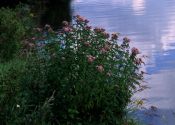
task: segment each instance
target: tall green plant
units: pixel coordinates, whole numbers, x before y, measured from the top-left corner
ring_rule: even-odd
[[[17,106],[13,110],[12,114],[7,114],[8,121],[3,121],[4,125],[14,124],[13,125],[25,124],[26,125],[37,124],[47,125],[45,124],[62,125],[119,125],[133,123],[129,121],[125,120],[125,110],[136,87],[140,85],[140,83],[143,78],[143,72],[139,72],[139,66],[143,63],[142,59],[137,57],[140,51],[136,48],[130,49],[129,44],[131,40],[126,37],[119,41],[119,33],[108,34],[103,28],[93,28],[88,25],[88,20],[78,15],[74,17],[73,25],[65,21],[63,23],[63,29],[58,31],[53,31],[49,25],[46,25],[44,29],[36,28],[38,32],[32,33],[36,35],[33,39],[35,42],[31,44],[32,48],[32,52],[27,59],[23,72],[19,79],[18,86],[19,87],[18,92],[15,96],[15,100],[11,101]],[[7,110],[3,110],[4,113],[7,113]],[[7,107],[13,107],[7,104]],[[4,116],[2,114],[2,121]]]
[[[47,118],[54,124],[86,124],[90,125],[104,124],[121,125],[123,121],[124,111],[129,102],[134,90],[143,78],[143,74],[139,72],[139,66],[143,63],[141,59],[136,57],[139,53],[138,48],[133,48],[130,50],[129,44],[130,40],[125,37],[122,42],[118,40],[119,34],[115,33],[110,36],[103,28],[96,28],[92,29],[88,24],[89,21],[77,15],[72,25],[67,22],[63,22],[64,26],[61,32],[54,32],[48,24],[43,31],[45,31],[44,36],[41,34],[38,39],[44,39],[44,41],[37,41],[35,45],[36,47],[35,56],[28,68],[26,75],[23,80],[22,84],[23,88],[23,93],[29,93],[24,96],[23,100],[26,100],[25,105],[33,105],[28,107],[26,111],[31,111],[31,112],[44,103],[45,99],[49,97],[55,91],[53,104],[50,110],[53,115]]]

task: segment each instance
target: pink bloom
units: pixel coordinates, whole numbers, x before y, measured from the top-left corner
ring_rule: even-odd
[[[133,47],[131,51],[132,53],[132,55],[136,55],[140,53],[138,49],[134,47]]]
[[[78,22],[83,22],[88,23],[89,21],[83,17],[79,15],[76,16]]]
[[[105,44],[103,48],[102,47],[100,51],[103,53],[105,53],[110,50],[110,46],[107,44]]]
[[[72,28],[68,27],[63,27],[63,31],[66,32],[71,32],[72,30]]]
[[[96,27],[95,29],[94,27],[94,31],[97,33],[100,33],[105,32],[105,29]]]
[[[120,34],[114,33],[113,32],[111,39],[113,40],[117,40],[118,39],[118,35]]]
[[[69,32],[69,28],[67,27],[63,27],[63,29],[65,32]]]
[[[97,58],[93,57],[95,56],[89,55],[87,56],[88,60],[89,63],[95,62],[93,61]]]
[[[125,43],[129,43],[131,40],[129,38],[125,37],[123,39],[124,44]]]
[[[104,48],[100,48],[102,49],[100,50],[102,53],[106,53],[108,51]]]
[[[104,69],[102,65],[97,65],[99,66],[95,66],[97,67],[97,71],[101,73],[105,70]]]

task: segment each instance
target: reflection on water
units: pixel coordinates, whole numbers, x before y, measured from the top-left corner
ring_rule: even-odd
[[[120,32],[124,36],[130,37],[134,41],[131,46],[135,46],[141,49],[142,54],[149,56],[145,70],[150,74],[147,78],[148,85],[152,88],[136,96],[146,97],[149,101],[148,105],[155,105],[159,107],[163,112],[175,110],[175,92],[174,94],[175,86],[175,0],[113,0],[73,0],[72,7],[75,14],[79,14],[88,18],[93,26],[98,26],[106,28],[110,32]],[[169,121],[168,125],[174,125],[175,119]]]
[[[145,11],[144,12],[145,8],[145,0],[133,0],[132,2],[132,6],[135,13],[135,15],[143,15]]]

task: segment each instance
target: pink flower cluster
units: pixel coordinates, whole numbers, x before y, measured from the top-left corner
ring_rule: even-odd
[[[130,43],[131,40],[129,38],[125,37],[123,39],[124,44],[125,43]]]
[[[101,33],[105,32],[105,29],[96,27],[95,29],[94,27],[94,31],[97,33]]]
[[[95,29],[94,27],[94,32],[96,33],[100,33],[104,38],[108,39],[110,36],[110,34],[106,32],[105,33],[105,29],[96,27]]]
[[[89,20],[88,20],[83,17],[79,15],[75,16],[77,20],[77,22],[85,23],[89,23]]]
[[[105,44],[103,48],[100,49],[101,52],[104,53],[108,52],[110,49],[110,45],[106,44]]]
[[[72,32],[74,30],[70,27],[68,26],[64,26],[66,27],[63,27],[63,31],[66,32]]]
[[[69,22],[65,21],[62,22],[63,26],[63,31],[67,33],[70,32],[74,31],[73,30],[71,26],[70,27]]]
[[[131,51],[132,53],[132,55],[136,55],[140,53],[138,49],[134,47],[133,47]]]
[[[91,56],[93,55],[88,55],[87,57],[88,63],[93,63],[96,58],[97,57]],[[104,67],[101,65],[97,65],[96,67],[98,72],[102,73],[104,71]],[[106,75],[110,76],[112,74],[109,73]]]
[[[95,62],[93,61],[97,58],[91,55],[88,55],[87,57],[88,59],[89,64],[90,63]]]
[[[97,65],[96,67],[98,72],[102,73],[104,71],[104,67],[101,65]]]
[[[107,52],[108,51],[104,48],[100,48],[102,49],[100,50],[103,54]]]
[[[113,33],[111,37],[112,40],[117,40],[119,36],[119,34],[117,33]]]

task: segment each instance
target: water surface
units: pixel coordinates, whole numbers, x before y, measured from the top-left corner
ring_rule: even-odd
[[[149,74],[146,79],[148,86],[152,88],[136,95],[138,97],[142,97],[148,99],[147,105],[156,105],[159,109],[158,114],[162,114],[160,118],[145,118],[148,123],[155,125],[175,125],[175,120],[173,115],[175,110],[175,0],[73,0],[72,5],[73,13],[82,15],[90,20],[92,25],[106,28],[110,32],[120,32],[124,36],[129,36],[132,40],[132,46],[135,46],[141,49],[143,55],[144,54],[150,57],[147,59],[145,69]]]

